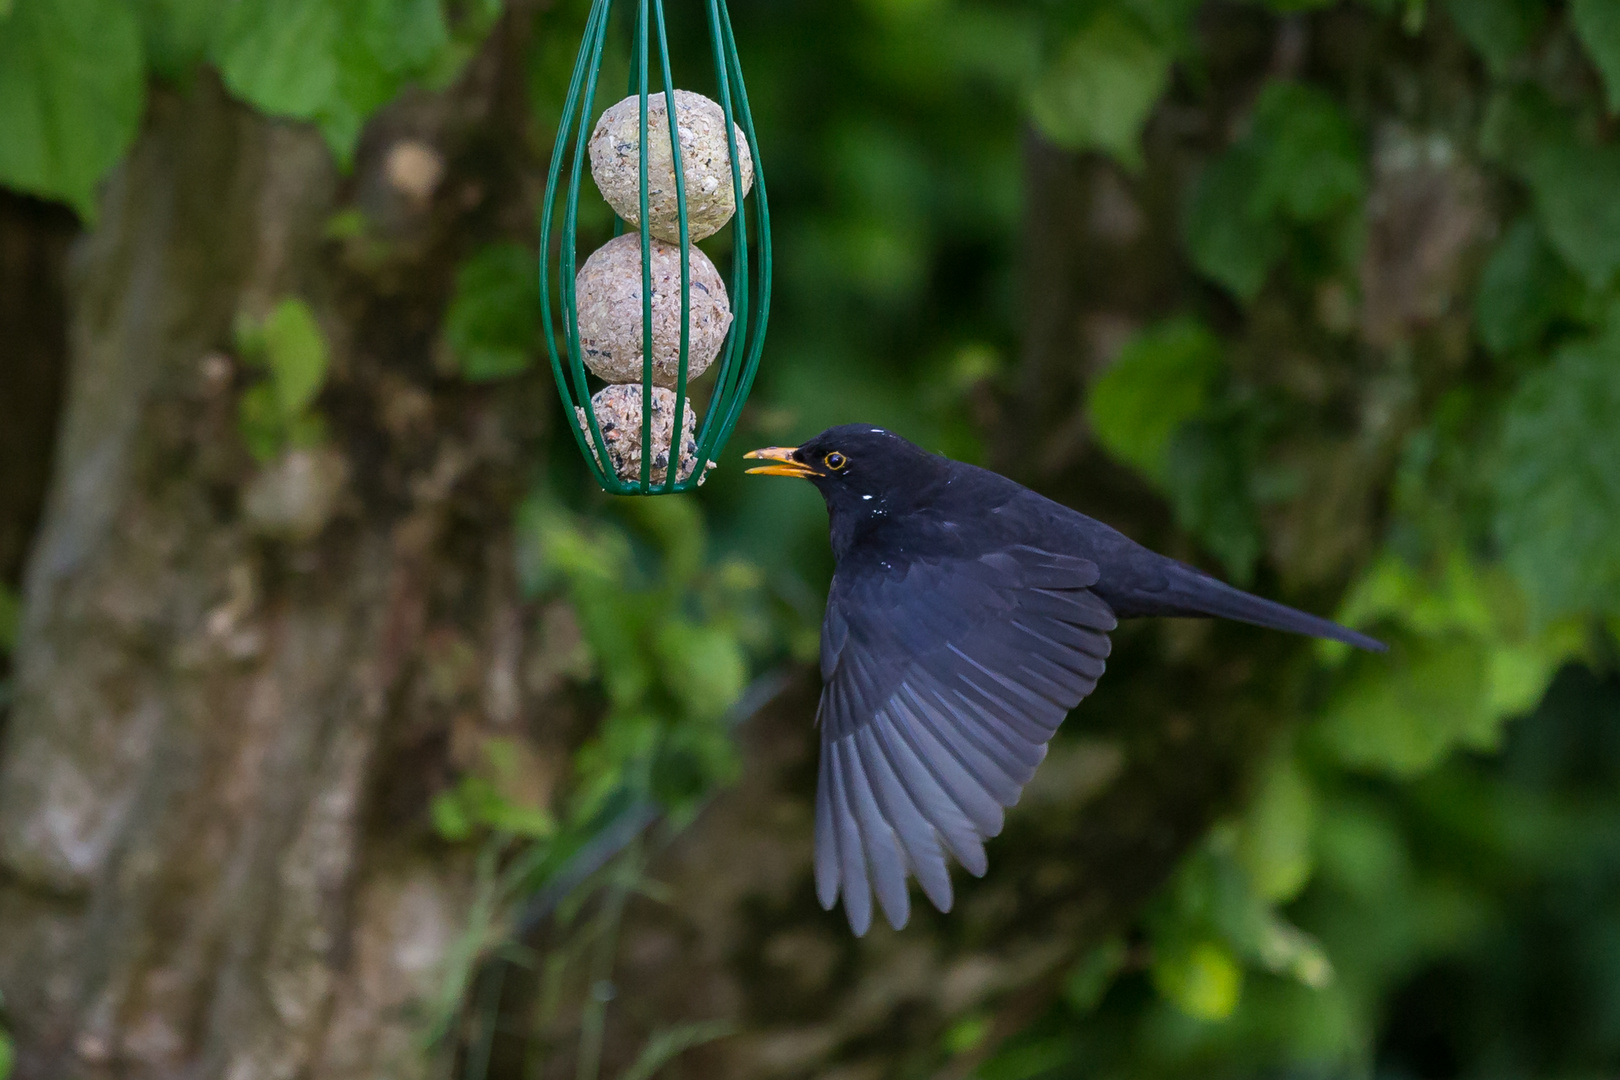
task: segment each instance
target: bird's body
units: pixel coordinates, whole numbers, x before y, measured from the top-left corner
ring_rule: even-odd
[[[1196,569],[1148,550],[1112,528],[989,471],[933,455],[890,433],[864,424],[832,428],[799,448],[771,448],[748,455],[780,463],[753,471],[810,478],[826,497],[835,567],[822,634],[821,764],[816,817],[816,878],[820,900],[829,909],[842,892],[851,926],[860,935],[869,926],[873,890],[893,926],[902,926],[910,913],[905,878],[912,873],[937,908],[952,906],[946,850],[975,875],[985,872],[983,840],[1000,832],[1003,808],[1012,806],[1037,767],[1056,728],[1101,677],[1118,617],[1213,615],[1381,650],[1380,643],[1336,624],[1230,587]]]

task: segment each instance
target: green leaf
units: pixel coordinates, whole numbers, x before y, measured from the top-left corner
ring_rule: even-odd
[[[1535,345],[1559,318],[1577,312],[1585,296],[1581,283],[1550,247],[1533,220],[1523,217],[1510,228],[1482,272],[1475,303],[1475,323],[1482,343],[1492,354],[1503,355]]]
[[[1608,104],[1610,113],[1620,113],[1620,7],[1611,0],[1572,0],[1570,10],[1572,22],[1582,43],[1601,73],[1607,89]]]
[[[1250,196],[1256,216],[1276,212],[1298,222],[1320,221],[1361,200],[1365,190],[1365,165],[1359,137],[1339,103],[1317,88],[1294,82],[1278,81],[1268,84],[1255,104],[1253,137],[1259,153],[1258,175]]]
[[[318,113],[324,131],[340,161],[347,163],[366,118],[390,101],[409,80],[426,76],[451,41],[439,0],[361,0],[340,7],[347,17],[335,47],[338,77],[335,98]]]
[[[1496,534],[1507,563],[1529,595],[1533,609],[1542,620],[1580,611],[1620,614],[1620,454],[1620,334],[1612,329],[1606,337],[1566,346],[1549,367],[1524,377],[1506,408],[1502,439],[1502,466],[1496,480]]]
[[[340,5],[321,0],[240,0],[225,7],[213,42],[212,57],[231,93],[266,114],[314,121],[336,98],[339,76],[335,45],[340,32]]]
[[[0,1080],[6,1080],[11,1074],[14,1063],[14,1054],[11,1040],[8,1034],[0,1030]]]
[[[1222,1020],[1231,1015],[1240,1000],[1243,982],[1243,970],[1229,950],[1217,941],[1205,940],[1184,948],[1161,949],[1153,964],[1152,977],[1155,986],[1164,997],[1189,1016],[1208,1021]]]
[[[748,672],[746,659],[734,635],[716,627],[676,620],[666,624],[658,634],[657,647],[664,679],[689,713],[700,718],[719,718],[735,702],[745,688]]]
[[[1221,341],[1199,321],[1186,316],[1150,327],[1133,337],[1090,389],[1087,407],[1093,431],[1106,450],[1156,481],[1164,480],[1169,447],[1173,433],[1184,422],[1203,412],[1224,365]]]
[[[1142,127],[1168,84],[1172,58],[1170,51],[1140,22],[1111,7],[1103,7],[1063,45],[1054,62],[1037,82],[1031,102],[1032,117],[1042,132],[1056,144],[1072,150],[1101,150],[1132,170],[1140,168],[1142,161],[1139,140]]]
[[[474,381],[488,381],[517,375],[531,367],[538,345],[540,315],[537,260],[532,252],[518,244],[504,243],[482,247],[458,268],[454,292],[445,317],[444,336],[464,378]]]
[[[122,157],[136,135],[145,100],[145,82],[139,26],[129,6],[121,0],[19,0],[0,24],[0,184],[48,199],[67,201],[83,218],[93,221],[95,188]]]
[[[1361,627],[1380,620],[1400,627],[1403,633],[1437,641],[1462,636],[1476,641],[1486,657],[1481,686],[1452,687],[1459,694],[1474,698],[1483,694],[1484,726],[1528,711],[1538,702],[1561,665],[1585,652],[1585,631],[1579,618],[1537,627],[1532,624],[1525,593],[1500,564],[1480,565],[1459,549],[1448,553],[1438,573],[1421,573],[1402,559],[1387,555],[1376,562],[1352,588],[1339,614],[1340,621]],[[1349,652],[1335,643],[1325,643],[1324,653],[1344,658]],[[1480,746],[1496,737],[1492,733],[1483,737]]]
[[[1390,653],[1371,663],[1358,655],[1327,707],[1318,731],[1326,744],[1346,765],[1409,777],[1433,767],[1457,744],[1483,749],[1495,748],[1500,718],[1490,707],[1488,695],[1488,651],[1478,638],[1460,633],[1436,637],[1393,640]]]
[[[1192,189],[1183,219],[1183,238],[1194,266],[1244,300],[1252,300],[1263,286],[1271,268],[1287,249],[1288,223],[1338,225],[1341,234],[1359,206],[1366,185],[1364,156],[1358,134],[1340,106],[1322,90],[1290,81],[1272,81],[1256,101],[1249,134],[1203,171]],[[1329,247],[1349,248],[1330,239]]]
[[[1588,144],[1579,137],[1573,119],[1537,92],[1522,89],[1498,93],[1488,106],[1481,133],[1483,151],[1522,178],[1530,188],[1536,213],[1555,249],[1596,289],[1606,289],[1620,268],[1620,202],[1612,194],[1620,188],[1620,146]]]
[[[472,836],[472,824],[461,801],[454,792],[446,791],[435,795],[430,804],[430,816],[436,832],[444,839],[453,842],[463,842]]]
[[[307,305],[297,298],[286,298],[277,304],[263,325],[264,348],[281,415],[289,421],[301,414],[313,401],[324,384],[329,364],[328,350],[318,324]]]
[[[275,458],[287,441],[287,426],[284,420],[273,384],[267,381],[256,384],[243,392],[238,404],[238,430],[250,454],[261,464]]]
[[[1256,892],[1263,900],[1283,904],[1295,898],[1310,878],[1313,867],[1311,845],[1314,823],[1315,798],[1310,783],[1291,754],[1278,755],[1271,763],[1242,820],[1236,855],[1247,872]]]
[[[315,318],[305,302],[291,297],[281,300],[262,323],[240,318],[235,333],[236,347],[246,363],[268,371],[269,378],[246,389],[238,403],[238,428],[251,454],[261,462],[267,462],[289,446],[307,447],[319,444],[325,437],[324,423],[310,409],[325,382],[329,365],[328,349]]]
[[[325,0],[236,0],[225,12],[213,41],[212,56],[231,92],[266,113],[317,123],[342,166],[350,163],[362,124],[373,112],[392,99],[408,82],[438,76],[453,45],[439,0],[353,0],[342,4]]]
[[[1548,147],[1530,163],[1530,181],[1538,213],[1554,246],[1581,273],[1593,288],[1607,288],[1620,268],[1620,200],[1614,197],[1620,189],[1620,146],[1591,147],[1572,142]]]
[[[1272,911],[1268,910],[1262,920],[1256,950],[1258,958],[1268,971],[1286,975],[1311,988],[1320,989],[1330,984],[1334,977],[1333,965],[1318,940]]]
[[[1272,267],[1286,249],[1286,233],[1273,215],[1256,206],[1251,196],[1258,187],[1261,165],[1257,151],[1249,144],[1239,144],[1205,168],[1193,185],[1183,217],[1183,240],[1194,267],[1241,299],[1250,301],[1260,292]]]
[[[1086,952],[1065,977],[1063,987],[1063,999],[1070,1009],[1078,1013],[1086,1013],[1096,1008],[1129,958],[1129,949],[1123,938],[1114,935]]]
[[[1527,49],[1545,22],[1546,10],[1544,0],[1446,0],[1446,10],[1460,32],[1483,58],[1492,75],[1502,76],[1510,62]]]
[[[1178,524],[1198,538],[1210,552],[1220,558],[1233,582],[1244,584],[1250,582],[1262,548],[1261,532],[1250,483],[1253,453],[1252,439],[1238,416],[1200,418],[1182,424],[1170,440],[1165,482]]]

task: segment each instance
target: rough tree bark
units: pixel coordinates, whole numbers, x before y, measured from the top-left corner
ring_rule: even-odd
[[[414,843],[453,711],[479,701],[477,725],[510,725],[517,715],[513,593],[506,540],[510,443],[485,401],[432,394],[432,336],[455,254],[496,207],[523,204],[496,148],[507,70],[498,41],[455,94],[406,102],[373,126],[355,177],[341,179],[315,132],[268,121],[232,103],[207,75],[186,92],[157,91],[140,142],[107,187],[98,224],[73,246],[69,286],[70,383],[45,518],[28,564],[14,706],[0,758],[0,987],[19,1051],[19,1078],[424,1075],[419,1000],[436,993],[442,955],[463,927],[466,859]],[[291,294],[314,306],[333,351],[329,445],[255,468],[235,431],[236,394],[249,377],[230,354],[233,321]],[[475,642],[483,676],[446,694],[428,688],[423,641]],[[409,139],[435,162],[472,154],[479,168],[453,168],[454,191],[388,167],[390,149]],[[324,222],[344,203],[362,206],[373,225],[361,248],[323,239]]]

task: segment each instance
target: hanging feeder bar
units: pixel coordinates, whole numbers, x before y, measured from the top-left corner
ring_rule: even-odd
[[[567,424],[599,485],[611,494],[642,495],[689,491],[702,482],[734,430],[756,374],[766,331],[772,277],[769,216],[759,151],[725,0],[683,0],[705,10],[715,73],[715,100],[674,86],[663,0],[594,0],[559,123],[541,215],[540,287],[547,348]],[[580,188],[588,156],[597,186],[616,214],[614,237],[579,266],[577,253]],[[617,7],[633,28],[629,35],[629,96],[599,114],[599,81]],[[723,278],[695,242],[730,224],[730,274]],[[650,59],[655,42],[661,88],[650,87]],[[715,375],[707,386],[692,386],[712,364]],[[606,385],[592,394],[591,375]],[[693,403],[704,398],[700,422]]]

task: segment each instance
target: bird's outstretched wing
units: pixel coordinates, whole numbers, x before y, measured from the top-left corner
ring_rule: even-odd
[[[1067,712],[1093,690],[1109,652],[1115,613],[1089,589],[1098,579],[1098,567],[1083,559],[1019,545],[976,558],[912,561],[902,566],[875,566],[835,578],[822,636],[821,753],[816,808],[815,874],[819,901],[830,910],[842,892],[850,924],[858,936],[870,926],[874,889],[890,923],[899,929],[910,916],[906,874],[915,874],[926,896],[943,912],[953,904],[946,850],[977,877],[987,869],[982,840],[1000,833],[1004,808],[1014,805]]]

